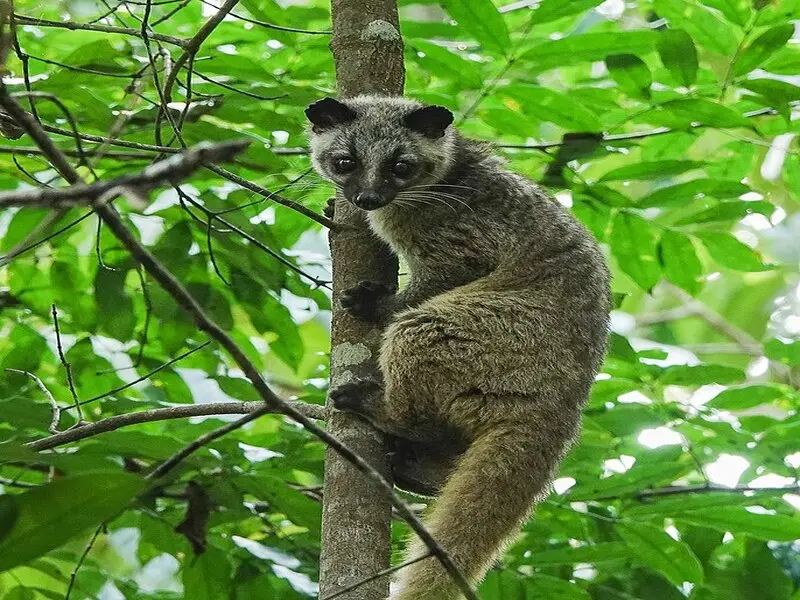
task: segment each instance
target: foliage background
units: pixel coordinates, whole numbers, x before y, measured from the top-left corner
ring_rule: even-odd
[[[800,1],[792,0],[520,1],[448,0],[400,2],[409,95],[453,109],[467,134],[497,143],[512,167],[547,185],[603,243],[613,269],[616,297],[611,350],[586,410],[584,434],[561,470],[556,489],[483,585],[481,598],[798,600],[800,442],[798,367],[800,360],[799,210]],[[46,396],[28,376],[3,370],[0,381],[0,593],[1,598],[63,598],[75,574],[71,598],[302,598],[314,595],[319,552],[322,445],[282,418],[267,416],[185,460],[174,483],[145,495],[119,512],[142,488],[129,471],[144,471],[219,424],[218,418],[156,422],[102,434],[38,457],[52,468],[34,468],[19,444],[47,436],[51,413]],[[35,373],[63,407],[74,402],[57,352],[51,305],[58,309],[61,338],[87,421],[170,404],[258,399],[242,375],[138,267],[93,215],[73,208],[47,231],[63,231],[7,262],[0,269],[0,367]],[[187,286],[285,396],[322,404],[327,383],[330,308],[325,233],[316,221],[202,170],[176,190],[165,187],[143,213],[119,203],[134,232]],[[179,75],[171,106],[187,143],[245,137],[254,142],[230,169],[242,177],[319,212],[333,190],[308,172],[302,108],[334,90],[327,3],[320,1],[242,0]],[[210,0],[21,1],[14,8],[25,17],[131,28],[135,36],[18,23],[19,51],[9,59],[8,87],[56,94],[81,132],[145,144],[130,149],[76,140],[60,107],[40,98],[34,109],[86,176],[108,179],[140,170],[159,155],[151,145],[171,143],[168,122],[155,134],[159,85],[180,48],[151,39],[148,51],[139,33],[146,10],[153,33],[190,38],[218,5]],[[24,136],[0,147],[0,189],[62,184]],[[27,208],[0,213],[3,254],[46,235],[36,227],[49,215]],[[189,514],[189,531],[210,506],[205,553],[196,556],[187,535],[173,531]],[[76,424],[75,409],[62,411],[61,429]],[[251,236],[249,240],[214,218],[215,212]],[[100,521],[110,519],[82,559]],[[191,104],[183,103],[191,78]]]

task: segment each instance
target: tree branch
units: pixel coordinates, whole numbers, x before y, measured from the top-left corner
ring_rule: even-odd
[[[246,424],[270,412],[271,410],[270,406],[261,404],[259,408],[239,419],[233,422],[222,426],[208,433],[203,435],[185,447],[163,462],[150,473],[148,475],[146,479],[157,480],[163,477],[171,470],[191,454],[199,449],[203,446],[226,434],[242,427]]]
[[[87,24],[69,21],[54,21],[15,14],[14,19],[18,24],[44,27],[61,28],[71,30],[80,30],[120,34],[140,38],[140,32],[134,29],[122,27],[93,24]],[[184,48],[188,46],[188,40],[167,35],[152,33],[150,38]]]
[[[244,188],[261,195],[265,198],[286,207],[296,211],[330,229],[335,229],[338,225],[333,221],[296,202],[268,190],[216,165],[205,165],[208,169],[220,176]],[[151,152],[180,154],[184,149],[168,146],[147,144],[82,133],[78,133],[80,139],[87,141]],[[69,130],[44,124],[43,129],[48,132],[75,138],[75,133]],[[5,150],[0,146],[0,153]]]
[[[154,422],[204,416],[246,414],[250,414],[264,407],[264,402],[219,402],[213,403],[188,405],[154,409],[118,415],[93,422],[44,438],[27,443],[26,446],[35,451],[47,450],[132,425]],[[322,420],[326,419],[326,412],[323,406],[300,402],[287,402],[287,404],[311,419]]]
[[[7,368],[6,371],[14,372],[25,375],[34,381],[40,389],[45,395],[51,407],[52,416],[48,431],[53,434],[59,434],[59,429],[58,428],[60,420],[60,409],[54,397],[44,384],[39,377],[32,373],[14,368]]]
[[[800,485],[782,487],[778,486],[772,487],[759,487],[745,486],[729,487],[713,484],[700,484],[688,486],[669,486],[661,488],[642,490],[626,496],[611,495],[590,499],[594,501],[635,500],[644,502],[655,498],[689,494],[718,493],[740,494],[752,492],[757,493],[800,493]]]
[[[190,149],[153,164],[140,173],[122,176],[118,178],[86,185],[73,185],[67,188],[42,188],[0,193],[0,208],[11,206],[30,206],[63,207],[89,204],[117,190],[132,188],[145,193],[165,183],[178,183],[195,171],[208,163],[230,160],[245,149],[249,145],[249,141],[236,140],[214,144],[204,143],[199,144]]]
[[[217,12],[211,17],[206,22],[193,37],[188,40],[183,47],[184,51],[173,64],[167,73],[162,91],[163,104],[156,120],[156,131],[160,129],[160,119],[168,109],[167,105],[172,101],[172,90],[180,71],[187,62],[191,63],[204,42],[237,4],[240,0],[225,0],[224,4],[218,8]],[[190,101],[187,96],[186,102]]]

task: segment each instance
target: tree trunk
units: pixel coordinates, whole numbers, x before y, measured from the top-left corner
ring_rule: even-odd
[[[323,513],[322,553],[320,571],[320,599],[389,567],[391,539],[391,506],[384,493],[330,449],[326,461]],[[336,304],[338,293],[365,278],[395,286],[397,278],[397,261],[367,229],[361,212],[340,197],[335,200],[335,221],[356,228],[330,234],[334,300],[331,357],[331,387],[357,377],[369,376],[376,368],[380,331],[343,313]],[[402,95],[404,75],[402,40],[399,33],[396,0],[332,0],[333,39],[331,43],[340,98],[366,93]],[[333,414],[328,423],[328,430],[372,464],[388,478],[389,472],[385,446],[379,433],[360,420],[344,414]],[[363,585],[337,598],[344,600],[375,600],[388,595],[388,576]]]

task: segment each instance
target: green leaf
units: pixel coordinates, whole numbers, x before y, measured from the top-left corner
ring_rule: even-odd
[[[0,543],[11,532],[19,517],[19,510],[15,496],[3,495],[0,498]]]
[[[693,295],[697,294],[702,286],[700,279],[703,273],[702,267],[690,238],[674,230],[665,230],[659,241],[659,259],[664,273],[668,280]]]
[[[216,548],[208,548],[203,554],[197,557],[185,559],[182,575],[184,590],[184,597],[199,600],[217,600],[231,597],[232,575],[231,566],[227,555]]]
[[[764,600],[788,600],[795,588],[793,581],[789,575],[785,573],[781,563],[777,559],[766,543],[748,540],[746,547],[746,554],[743,569],[743,588],[748,597]]]
[[[510,40],[507,27],[503,18],[491,0],[442,0],[442,4],[452,18],[473,35],[475,39],[483,45],[487,50],[496,52],[504,55],[510,46]]]
[[[605,62],[611,76],[615,80],[622,90],[631,96],[635,97],[650,98],[650,87],[653,81],[651,72],[644,61],[636,55],[630,54],[615,54],[607,57]]]
[[[728,20],[742,27],[746,26],[750,17],[752,10],[750,4],[750,0],[703,0],[703,4],[715,8],[724,14]]]
[[[104,331],[120,341],[130,340],[133,336],[136,324],[136,318],[131,297],[125,291],[125,282],[128,271],[120,268],[98,268],[94,283],[94,292],[98,315],[98,322]]]
[[[740,83],[740,86],[763,96],[769,100],[775,108],[780,108],[794,101],[800,100],[800,87],[784,81],[769,79],[749,79]]]
[[[501,571],[495,570],[490,572],[480,586],[479,595],[482,600],[590,600],[589,594],[580,587],[568,581],[559,578],[546,575],[535,575],[531,577],[523,577],[516,573],[507,570]]]
[[[696,179],[686,182],[661,188],[639,200],[637,206],[643,208],[671,206],[688,203],[696,199],[711,196],[719,199],[730,198],[736,198],[751,190],[748,186],[737,181],[729,181],[710,179]]]
[[[669,20],[670,28],[681,29],[685,30],[696,43],[715,53],[728,57],[734,56],[741,34],[738,30],[722,17],[702,5],[681,0],[655,0],[654,5],[658,15]]]
[[[777,51],[785,46],[794,33],[794,25],[789,23],[769,28],[746,47],[734,64],[733,71],[735,75],[741,75],[749,72],[758,67]]]
[[[629,212],[619,212],[614,219],[612,232],[610,240],[611,249],[618,261],[621,269],[627,274],[643,289],[649,291],[656,283],[660,276],[660,269],[658,264],[656,243],[649,222]]]
[[[460,82],[463,88],[477,88],[481,86],[482,80],[479,70],[479,63],[465,59],[462,55],[427,41],[423,40],[411,40],[406,42],[413,51],[413,59],[419,64],[421,68],[431,73]],[[418,56],[420,52],[425,56]]]
[[[800,341],[784,341],[777,339],[772,339],[767,341],[764,347],[766,356],[771,359],[790,366],[795,366],[800,365]]]
[[[736,270],[748,272],[755,272],[769,270],[770,266],[764,264],[759,253],[740,241],[730,234],[721,232],[699,232],[695,234],[703,243],[714,260],[726,267]]]
[[[261,500],[269,503],[273,512],[282,513],[297,526],[307,528],[315,538],[319,536],[321,531],[321,507],[319,503],[309,498],[298,491],[288,486],[286,481],[274,476],[261,476],[257,477],[242,477],[234,480],[244,489]]]
[[[44,209],[31,209],[28,208],[20,210],[13,215],[7,229],[0,240],[0,249],[5,252],[11,250],[30,234],[45,217],[48,211]]]
[[[543,0],[537,7],[533,16],[534,22],[538,25],[569,16],[582,13],[602,3],[603,0],[571,0],[569,3],[562,0]]]
[[[524,112],[542,121],[554,123],[566,129],[577,131],[591,131],[600,128],[597,116],[591,111],[575,100],[564,94],[559,93],[547,88],[524,85],[515,85],[502,88],[499,92],[504,93],[518,101]]]
[[[81,473],[56,480],[46,485],[13,497],[16,504],[19,516],[11,530],[0,543],[0,572],[31,560],[57,548],[79,533],[112,517],[127,506],[131,500],[146,489],[148,483],[140,477],[119,471],[98,471]]]
[[[705,163],[688,160],[662,160],[664,161],[642,162],[638,162],[620,167],[609,172],[602,176],[598,181],[610,181],[640,179],[646,180],[651,179],[655,180],[702,167]]]
[[[676,117],[688,126],[696,123],[719,128],[742,127],[749,127],[750,123],[745,117],[733,110],[720,104],[704,99],[694,98],[696,99],[683,99],[673,100],[662,104],[661,108]]]
[[[746,534],[755,538],[767,541],[793,541],[800,538],[800,518],[777,515],[752,513],[741,507],[732,507],[689,512],[681,515],[680,519],[687,522],[737,534]]]
[[[658,34],[653,31],[620,31],[611,36],[605,33],[590,33],[578,35],[572,35],[561,39],[546,41],[524,52],[521,59],[531,63],[531,68],[536,71],[540,71],[559,66],[602,60],[611,55],[620,54],[646,55],[654,50]]]
[[[726,389],[712,399],[705,405],[716,409],[729,410],[735,411],[738,410],[744,410],[765,404],[786,396],[785,390],[779,386],[771,385],[751,385],[747,386]]]
[[[30,588],[21,586],[16,586],[6,593],[3,594],[3,600],[36,600],[36,596],[34,590]]]
[[[676,464],[642,465],[636,464],[633,468],[621,474],[617,474],[598,480],[582,482],[570,489],[568,496],[570,501],[585,501],[597,499],[606,499],[631,495],[645,488],[669,484],[682,474],[686,470],[684,466]],[[648,422],[623,424],[635,433],[646,427],[660,424],[651,420]],[[620,416],[631,416],[632,411],[620,410]],[[608,420],[594,419],[605,426],[609,424]],[[608,415],[615,413],[618,409],[612,409]]]
[[[688,545],[683,542],[674,539],[661,529],[648,525],[629,522],[617,524],[615,529],[629,547],[632,553],[641,563],[646,565],[663,575],[674,585],[681,585],[687,581],[696,584],[701,584],[704,578],[703,567]]]
[[[655,516],[660,517],[680,518],[683,514],[701,509],[713,509],[721,507],[738,507],[758,502],[758,499],[749,498],[737,493],[717,492],[703,492],[691,494],[682,494],[670,496],[648,497],[646,502],[638,500],[623,509],[623,513],[626,518],[636,518],[649,519]]]
[[[7,339],[11,345],[11,349],[0,363],[0,371],[6,376],[5,370],[10,368],[28,372],[35,372],[41,362],[44,353],[47,349],[47,344],[44,338],[37,332],[25,325],[20,324],[14,327]]]
[[[698,386],[716,383],[722,385],[742,382],[745,378],[745,372],[738,368],[723,365],[703,364],[694,366],[684,365],[674,365],[665,367],[659,379],[662,383],[667,385]]]
[[[602,542],[597,544],[575,547],[568,547],[540,552],[534,552],[530,560],[536,565],[565,565],[583,563],[595,564],[630,559],[632,556],[627,546],[620,542]]]
[[[772,216],[776,207],[769,202],[763,201],[732,201],[730,202],[722,202],[706,210],[686,217],[677,221],[676,225],[683,225],[727,221],[737,221],[749,215],[758,214],[762,214],[768,218]]]
[[[698,66],[697,50],[691,37],[684,29],[670,29],[661,33],[657,47],[662,63],[670,72],[673,78],[682,86],[689,87],[696,81]]]

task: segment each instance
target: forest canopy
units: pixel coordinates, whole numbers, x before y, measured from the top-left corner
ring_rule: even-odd
[[[14,100],[66,161],[61,165],[6,107],[0,110],[0,597],[6,599],[295,599],[316,597],[320,555],[321,505],[325,443],[282,414],[255,414],[264,399],[237,360],[189,316],[89,201],[108,202],[102,182],[136,182],[142,192],[117,197],[108,211],[177,281],[254,366],[274,393],[320,424],[329,381],[331,282],[326,202],[336,191],[309,169],[304,107],[336,92],[329,2],[313,0],[2,0],[3,96]],[[542,184],[589,229],[602,245],[613,273],[614,308],[609,353],[586,406],[582,434],[560,470],[552,491],[479,589],[480,599],[590,600],[800,600],[800,273],[800,0],[416,0],[398,2],[408,96],[452,110],[463,134],[492,143],[511,168]],[[244,415],[251,421],[182,456],[191,443]],[[68,202],[59,191],[71,184],[90,186]],[[397,522],[392,537],[398,552],[409,528]],[[151,169],[169,159],[170,175]],[[152,470],[170,475],[153,484]]]

